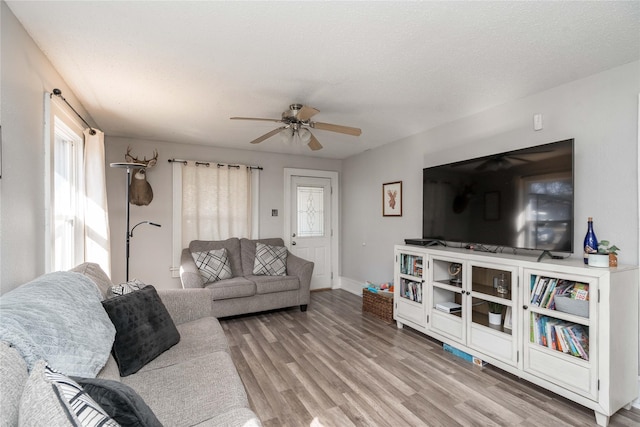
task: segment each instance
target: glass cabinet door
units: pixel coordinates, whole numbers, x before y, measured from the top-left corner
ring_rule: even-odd
[[[514,365],[518,363],[517,342],[512,331],[518,330],[517,301],[518,290],[517,275],[517,269],[506,266],[494,266],[490,264],[469,263],[470,287],[467,294],[467,309],[469,310],[468,323],[469,334],[468,341],[469,346],[501,360]]]
[[[524,326],[529,333],[525,337],[525,354],[524,369],[543,377],[550,381],[588,397],[597,396],[597,380],[595,356],[590,351],[590,342],[596,342],[597,328],[593,327],[592,313],[596,312],[596,307],[598,291],[597,280],[591,277],[562,274],[553,274],[526,269],[525,280]]]
[[[424,328],[426,325],[426,314],[424,302],[426,297],[424,288],[425,282],[424,277],[427,263],[425,255],[420,253],[400,250],[396,252],[396,257],[395,292],[395,317],[398,327],[402,327],[402,322],[406,320],[412,323],[408,324]]]
[[[432,265],[430,279],[430,320],[429,325],[430,329],[458,342],[464,343],[465,335],[463,320],[466,316],[464,305],[466,297],[466,278],[465,263],[458,259],[445,257],[434,257],[430,258]]]

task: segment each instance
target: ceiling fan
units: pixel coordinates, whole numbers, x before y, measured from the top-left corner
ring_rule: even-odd
[[[359,136],[361,133],[361,129],[357,128],[327,123],[311,121],[310,119],[320,111],[316,109],[308,106],[298,104],[291,104],[288,110],[283,112],[280,119],[257,118],[245,117],[231,117],[232,120],[245,120],[268,121],[284,124],[282,126],[267,133],[250,142],[253,144],[257,144],[279,133],[293,137],[298,136],[302,142],[308,144],[309,148],[314,151],[322,149],[323,147],[313,134],[309,130],[308,128],[331,131],[354,136]]]

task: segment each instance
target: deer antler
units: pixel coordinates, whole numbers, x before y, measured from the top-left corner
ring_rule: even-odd
[[[157,161],[158,157],[158,153],[157,149],[154,149],[154,156],[150,159],[148,161],[145,155],[144,160],[140,160],[137,158],[132,156],[131,153],[131,149],[130,145],[127,149],[127,152],[125,156],[125,159],[129,162],[144,164],[147,168],[155,165]]]

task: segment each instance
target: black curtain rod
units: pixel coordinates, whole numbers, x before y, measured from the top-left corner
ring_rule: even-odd
[[[96,134],[96,132],[91,126],[71,105],[62,95],[62,93],[60,89],[54,88],[53,91],[53,95],[55,95],[62,99],[81,120],[86,124],[90,131],[91,136]]]
[[[187,165],[188,162],[186,160],[178,159],[168,159],[169,164],[170,163],[181,163],[185,165]],[[200,162],[196,161],[195,164],[197,166],[207,166],[207,167],[211,166],[211,162]],[[253,170],[263,170],[263,168],[259,166],[247,166],[248,169]],[[240,165],[234,165],[228,164],[227,167],[232,168],[240,168]],[[225,166],[225,164],[216,163],[217,168]]]

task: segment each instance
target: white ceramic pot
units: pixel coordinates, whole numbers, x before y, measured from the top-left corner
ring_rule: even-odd
[[[489,312],[489,324],[496,325],[501,325],[502,321],[502,313],[493,313]]]
[[[594,267],[609,267],[609,255],[607,254],[589,254],[588,257],[588,265]]]

